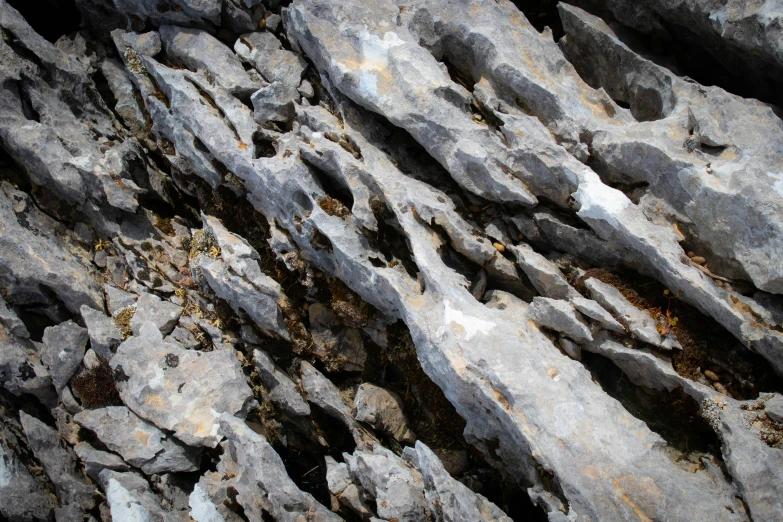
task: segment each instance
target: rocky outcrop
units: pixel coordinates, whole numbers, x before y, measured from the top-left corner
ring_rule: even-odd
[[[702,86],[636,51],[619,23],[677,40],[685,24],[713,50],[774,65],[774,6],[638,5],[606,0],[614,21],[562,3],[557,8],[565,35],[556,42],[507,0],[279,1],[265,0],[76,1],[84,20],[81,30],[49,43],[6,0],[0,0],[0,383],[0,415],[9,421],[0,456],[0,491],[19,503],[1,513],[10,520],[93,517],[146,521],[376,520],[499,521],[546,516],[551,520],[769,520],[781,518],[783,419],[777,376],[783,375],[783,195],[780,168],[783,128],[777,109],[714,86]],[[759,39],[738,29],[758,20]]]

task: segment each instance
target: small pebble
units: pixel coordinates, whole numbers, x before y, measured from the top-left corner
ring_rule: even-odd
[[[716,381],[713,385],[714,389],[720,393],[725,394],[723,395],[728,395],[728,391],[721,383],[717,382]]]
[[[504,252],[505,250],[505,246],[500,243],[493,243],[493,246],[500,252]]]
[[[703,257],[699,256],[695,256],[690,258],[691,262],[695,263],[696,264],[703,265],[706,261],[707,260]]]
[[[710,370],[705,370],[704,373],[705,376],[712,381],[719,381],[719,379],[718,375],[714,372]]]
[[[687,255],[690,259],[691,258],[695,256],[695,253],[691,251],[689,251],[688,253],[687,251]]]

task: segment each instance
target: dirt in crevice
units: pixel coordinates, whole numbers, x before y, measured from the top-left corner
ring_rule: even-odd
[[[705,384],[716,383],[721,386],[734,398],[740,400],[756,399],[760,392],[781,391],[781,382],[768,363],[759,356],[745,349],[735,337],[713,319],[680,299],[658,281],[633,272],[613,272],[603,269],[592,269],[587,271],[581,279],[574,281],[575,287],[585,296],[590,297],[583,283],[588,278],[593,277],[618,289],[625,298],[640,309],[649,311],[654,318],[660,318],[661,327],[674,335],[684,350],[675,350],[672,356],[673,368],[682,376]]]

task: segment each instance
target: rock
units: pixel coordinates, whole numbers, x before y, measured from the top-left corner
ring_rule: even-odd
[[[13,310],[9,308],[5,300],[0,296],[0,324],[4,327],[13,335],[19,338],[25,339],[29,339],[30,335],[26,327]]]
[[[342,505],[348,508],[361,517],[365,519],[372,516],[373,512],[366,498],[364,490],[359,488],[356,484],[352,483],[348,469],[347,464],[343,463],[339,463],[330,456],[326,456],[325,459],[327,469],[326,474],[327,482],[330,493],[336,497]]]
[[[211,500],[205,490],[197,483],[189,497],[190,517],[197,522],[225,522],[225,518],[220,514],[216,506]]]
[[[310,415],[311,411],[309,406],[301,396],[294,382],[283,370],[278,367],[266,353],[260,350],[253,351],[253,359],[259,374],[261,381],[269,390],[269,397],[273,404],[289,414],[295,416],[305,416]]]
[[[101,67],[101,72],[106,79],[108,83],[112,93],[117,101],[113,108],[120,117],[125,125],[137,136],[142,136],[146,122],[145,116],[134,95],[133,85],[119,62],[111,59],[105,59]],[[96,255],[96,264],[98,264],[99,251]],[[105,252],[102,257],[105,259]]]
[[[770,419],[775,422],[783,424],[783,396],[776,394],[765,402],[765,410]]]
[[[345,461],[353,481],[360,485],[375,500],[378,516],[386,520],[396,518],[401,521],[426,520],[429,514],[421,474],[410,464],[380,445],[375,445],[371,451],[355,451],[352,455],[344,454]]]
[[[133,493],[126,488],[124,477],[131,478],[132,474],[122,474],[105,470],[100,475],[101,483],[106,493],[107,500],[111,509],[112,520],[120,520],[132,522],[153,522],[155,519],[145,505],[134,495],[135,491]],[[143,485],[138,483],[138,480],[133,483],[150,494],[149,487],[143,480]]]
[[[105,469],[122,472],[130,471],[131,467],[121,458],[114,454],[98,450],[86,442],[78,442],[74,447],[74,451],[77,456],[84,465],[87,473],[93,480],[98,481],[100,473]]]
[[[577,313],[572,305],[565,301],[541,297],[536,297],[527,309],[527,316],[538,325],[547,327],[567,335],[577,342],[588,341],[592,340],[592,335],[588,327]]]
[[[69,504],[56,509],[55,510],[55,522],[67,522],[77,520],[83,520],[84,515],[84,511],[79,505],[75,504]]]
[[[0,385],[14,395],[29,394],[36,397],[45,405],[51,408],[56,407],[58,400],[58,394],[54,388],[51,374],[42,362],[44,347],[41,343],[34,343],[28,339],[16,337],[0,323]]]
[[[113,316],[120,310],[132,306],[136,303],[137,296],[131,293],[123,291],[116,287],[105,283],[104,287],[109,313]]]
[[[192,70],[206,72],[212,80],[233,94],[242,97],[248,97],[262,86],[256,82],[248,75],[235,55],[225,45],[205,31],[165,25],[161,27],[159,32],[165,50],[171,59]]]
[[[483,496],[473,492],[465,486],[451,477],[446,471],[438,457],[425,445],[419,440],[416,444],[416,464],[420,471],[424,481],[426,490],[426,497],[430,512],[435,513],[438,519],[469,522],[474,521],[486,521],[509,522],[512,520],[505,513]]]
[[[669,350],[673,347],[681,348],[675,339],[663,338],[658,331],[656,322],[647,312],[639,309],[631,303],[615,288],[594,278],[585,279],[585,284],[593,299],[605,308],[613,312],[631,333],[643,341]]]
[[[58,498],[65,503],[74,503],[86,510],[95,507],[95,491],[76,471],[76,463],[74,457],[61,446],[60,438],[56,431],[46,425],[39,420],[20,411],[20,419],[30,447],[56,489]]]
[[[125,407],[112,406],[99,409],[82,411],[74,416],[74,420],[82,426],[94,432],[100,441],[113,451],[120,454],[127,463],[142,470],[147,475],[167,472],[187,472],[199,470],[200,448],[189,448],[169,437],[153,425],[143,420]]]
[[[71,320],[53,327],[46,328],[43,335],[43,343],[45,347],[43,358],[51,373],[56,391],[61,392],[80,365],[84,356],[87,342],[89,337],[87,329],[80,327]]]
[[[106,360],[111,358],[118,345],[122,342],[123,338],[122,332],[118,329],[112,319],[104,314],[85,305],[83,305],[80,310],[82,318],[87,328],[91,348],[97,355]]]
[[[300,365],[301,377],[300,383],[308,401],[324,410],[328,414],[342,422],[351,432],[357,441],[361,440],[360,430],[352,415],[351,408],[343,399],[338,388],[307,361],[302,361]]]
[[[466,450],[454,450],[442,449],[440,450],[436,450],[435,453],[443,468],[449,475],[456,476],[461,474],[470,464]]]
[[[537,291],[547,298],[562,299],[579,295],[569,284],[556,265],[524,243],[517,245],[511,245],[510,249],[517,259],[519,265],[528,277]]]
[[[298,92],[305,98],[310,99],[314,97],[315,93],[314,89],[311,83],[307,80],[303,80],[298,89]]]
[[[238,466],[238,479],[235,486],[238,493],[236,499],[243,507],[246,513],[258,520],[262,520],[262,513],[267,512],[276,520],[285,521],[307,520],[320,521],[337,521],[341,519],[315,500],[310,494],[302,492],[288,476],[282,460],[269,443],[260,435],[254,432],[241,420],[224,413],[220,418],[220,432],[227,438],[232,457]]]
[[[611,331],[622,334],[626,333],[625,329],[614,317],[595,301],[587,299],[581,296],[577,295],[569,298],[570,303],[574,306],[575,309],[585,316],[591,318],[604,328]]]
[[[200,254],[193,262],[193,266],[200,269],[207,284],[219,297],[227,301],[237,313],[245,313],[264,331],[289,340],[289,334],[284,322],[283,315],[277,304],[281,297],[280,285],[262,272],[259,265],[260,255],[245,240],[230,232],[217,219],[207,216],[203,216],[205,227],[220,249],[220,254],[216,259],[208,254]]]
[[[581,347],[577,344],[562,336],[559,340],[559,345],[568,356],[577,361],[581,361]]]
[[[110,364],[115,373],[118,389],[124,403],[137,415],[163,429],[174,432],[175,436],[187,445],[215,447],[219,440],[214,428],[218,416],[223,412],[244,416],[254,402],[251,391],[246,382],[239,362],[234,353],[222,350],[204,353],[187,350],[177,343],[163,341],[162,335],[154,324],[149,322],[142,325],[138,335],[130,338],[120,345]],[[149,375],[156,376],[151,381]]]
[[[253,93],[251,100],[254,110],[254,118],[257,123],[264,124],[271,121],[280,122],[290,121],[294,113],[293,103],[290,97],[288,88],[281,81],[275,81]]]
[[[358,388],[354,399],[353,416],[358,422],[366,422],[375,428],[390,435],[402,443],[410,443],[415,441],[415,435],[409,426],[404,414],[402,401],[398,395],[382,388],[369,383],[363,383]]]
[[[240,36],[234,46],[237,55],[250,64],[259,72],[264,79],[270,83],[279,82],[287,93],[285,97],[292,101],[298,101],[297,89],[300,85],[302,75],[306,67],[306,61],[299,55],[284,49],[280,41],[270,32],[254,32]],[[266,22],[269,24],[269,17]]]
[[[152,322],[163,335],[168,335],[176,325],[183,310],[183,308],[168,301],[164,301],[152,294],[145,293],[140,295],[136,303],[136,309],[130,321],[130,325],[134,334],[138,335],[143,324],[147,322]]]
[[[46,493],[40,483],[36,481],[5,440],[0,440],[0,491],[3,501],[0,505],[0,515],[12,522],[39,520],[48,520],[54,506],[54,499]]]

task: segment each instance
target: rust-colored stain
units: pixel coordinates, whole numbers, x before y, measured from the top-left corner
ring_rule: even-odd
[[[496,398],[503,406],[507,411],[511,411],[511,407],[509,402],[505,395],[496,389],[493,388],[493,391]]]
[[[624,503],[630,506],[640,521],[645,522],[652,522],[652,519],[645,514],[642,510],[623,490],[620,486],[617,479],[613,479],[613,483],[616,491],[620,496]]]
[[[147,447],[149,442],[150,434],[140,430],[136,430],[135,435],[137,439],[138,440],[139,440],[144,447]]]
[[[244,142],[240,141],[238,142],[238,146],[241,150],[245,150],[248,148],[246,144]]]

